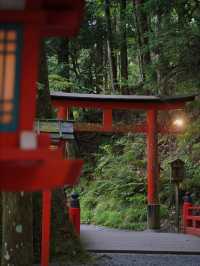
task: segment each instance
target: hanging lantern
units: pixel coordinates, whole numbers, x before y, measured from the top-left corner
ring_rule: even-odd
[[[0,131],[15,131],[17,128],[19,112],[19,96],[20,68],[21,40],[21,27],[13,24],[1,24],[0,27]]]

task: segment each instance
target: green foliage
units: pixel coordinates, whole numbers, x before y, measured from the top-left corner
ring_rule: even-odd
[[[84,189],[81,193],[81,199],[82,221],[85,223],[93,223],[112,227],[139,230],[144,229],[146,225],[146,198],[145,194],[146,188],[146,183],[144,175],[144,168],[146,163],[144,159],[144,151],[145,143],[143,137],[136,137],[136,140],[130,133],[129,137],[115,138],[109,143],[101,145],[97,155],[97,162],[94,174],[94,180],[81,186]]]
[[[73,87],[73,84],[70,82],[65,78],[56,74],[50,74],[49,77],[49,84],[50,90],[61,91],[70,92]]]

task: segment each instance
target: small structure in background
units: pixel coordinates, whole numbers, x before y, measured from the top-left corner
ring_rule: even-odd
[[[175,185],[175,204],[176,214],[176,218],[175,225],[176,223],[177,232],[179,232],[180,228],[179,218],[180,212],[179,195],[179,186],[181,182],[182,182],[185,177],[185,162],[180,159],[176,159],[170,163],[171,167],[171,179],[172,181]]]

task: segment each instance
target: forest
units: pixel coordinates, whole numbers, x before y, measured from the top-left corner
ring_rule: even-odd
[[[186,171],[186,177],[181,186],[181,198],[185,191],[190,191],[194,199],[198,204],[200,183],[199,181],[200,171],[199,157],[200,151],[200,128],[199,111],[200,103],[198,95],[200,87],[200,74],[199,70],[200,62],[200,21],[199,14],[200,10],[199,1],[136,0],[132,1],[123,0],[119,1],[91,1],[86,1],[85,18],[79,36],[71,41],[65,38],[49,39],[45,41],[42,57],[39,87],[39,103],[38,113],[39,117],[53,116],[50,107],[40,104],[49,97],[49,91],[56,91],[103,94],[154,95],[168,96],[183,95],[197,95],[195,102],[189,104],[185,110],[187,118],[185,133],[178,135],[159,135],[159,145],[161,170],[160,177],[160,195],[162,226],[163,230],[174,231],[174,187],[170,178],[170,162],[178,158],[182,159],[185,163]],[[85,161],[84,171],[80,185],[76,190],[80,193],[82,216],[82,223],[91,223],[126,229],[142,230],[146,228],[146,153],[145,149],[146,141],[144,135],[96,134],[77,134],[76,138],[75,149],[79,156],[83,157]],[[82,111],[74,109],[69,118],[76,121],[98,121],[99,113],[89,109]],[[126,121],[144,120],[144,114],[135,112],[115,113],[116,118]],[[173,114],[169,112],[161,112],[159,119],[166,122]]]

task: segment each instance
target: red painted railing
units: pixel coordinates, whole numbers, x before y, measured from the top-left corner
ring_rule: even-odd
[[[184,202],[183,207],[183,232],[187,234],[191,234],[193,235],[200,236],[200,206],[193,206],[192,203],[186,202]]]

